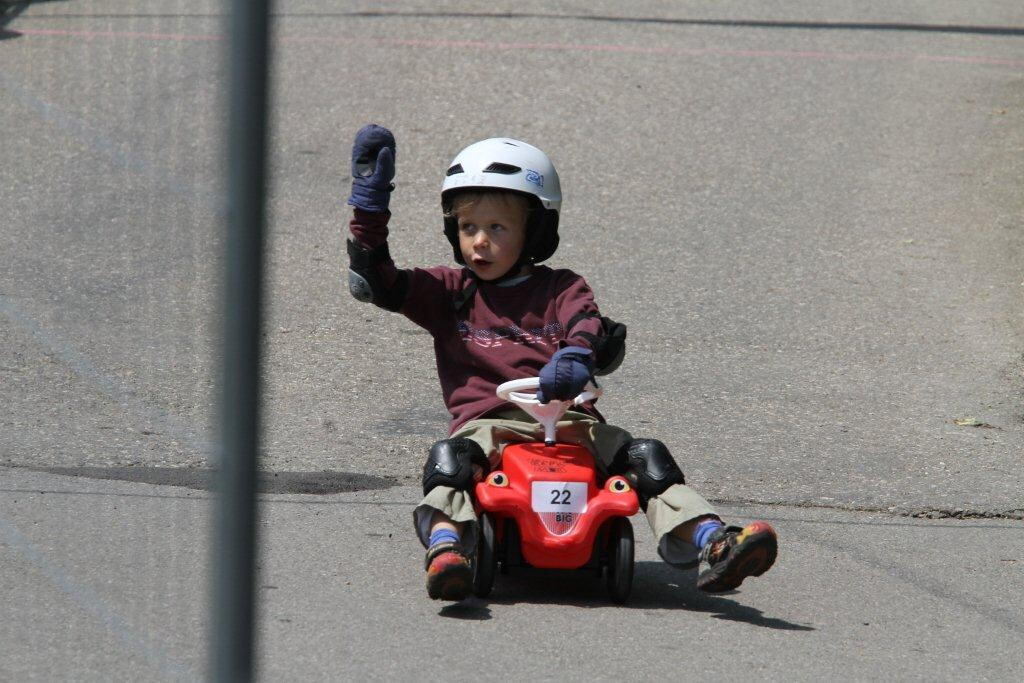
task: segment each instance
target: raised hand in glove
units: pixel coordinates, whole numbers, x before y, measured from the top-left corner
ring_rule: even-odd
[[[347,203],[368,212],[382,213],[387,211],[391,192],[395,187],[392,183],[395,173],[395,138],[389,129],[374,124],[369,124],[357,131],[352,150],[352,193]]]
[[[551,359],[540,371],[540,386],[536,396],[541,403],[547,403],[551,400],[571,400],[577,396],[593,378],[593,355],[589,349],[571,346],[561,349],[554,354]]]

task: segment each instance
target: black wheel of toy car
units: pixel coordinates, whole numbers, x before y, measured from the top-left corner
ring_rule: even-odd
[[[482,598],[488,596],[492,589],[497,567],[496,542],[494,523],[492,516],[485,513],[481,515],[479,523],[480,531],[474,563],[473,590],[475,595]]]
[[[607,586],[612,600],[621,605],[626,602],[631,592],[634,566],[634,539],[632,525],[626,517],[617,517],[610,522],[608,536],[608,543]]]

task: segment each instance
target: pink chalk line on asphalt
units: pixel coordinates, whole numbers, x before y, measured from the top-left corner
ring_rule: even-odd
[[[386,47],[401,47],[480,50],[566,51],[664,55],[692,57],[713,56],[751,58],[803,59],[822,61],[915,61],[1006,66],[1024,69],[1024,59],[1012,59],[982,56],[921,54],[917,53],[843,52],[788,50],[745,50],[739,49],[659,47],[604,44],[534,43],[378,38],[349,38],[308,36],[288,37],[275,37],[275,42],[281,44],[297,44],[372,45]],[[225,40],[225,36],[219,35],[116,31],[65,30],[57,29],[20,29],[16,31],[24,35],[83,38],[90,40],[103,38],[157,40],[185,42],[213,42]]]

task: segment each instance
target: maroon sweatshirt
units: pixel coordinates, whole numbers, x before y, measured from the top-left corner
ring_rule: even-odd
[[[600,337],[602,325],[597,317],[576,316],[581,313],[598,313],[592,291],[582,277],[568,270],[534,266],[528,280],[509,286],[496,285],[475,278],[467,268],[435,267],[400,271],[388,259],[377,267],[386,284],[395,282],[403,271],[408,279],[408,293],[399,312],[429,332],[433,336],[437,370],[445,404],[451,416],[450,434],[468,421],[509,405],[495,395],[496,386],[508,380],[536,376],[555,351],[566,346],[593,347],[583,333]],[[387,241],[389,213],[369,213],[355,208],[350,227],[354,239],[366,248],[378,247]],[[459,306],[458,301],[472,281],[476,283],[476,291]],[[592,404],[587,404],[580,409],[604,421]]]

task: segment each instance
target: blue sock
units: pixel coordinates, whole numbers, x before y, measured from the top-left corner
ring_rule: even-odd
[[[708,541],[712,533],[725,525],[719,519],[706,519],[699,522],[693,534],[693,543],[698,549],[702,549]]]
[[[458,543],[460,539],[457,533],[453,530],[441,528],[431,533],[428,546],[432,547],[440,543],[445,542]]]

